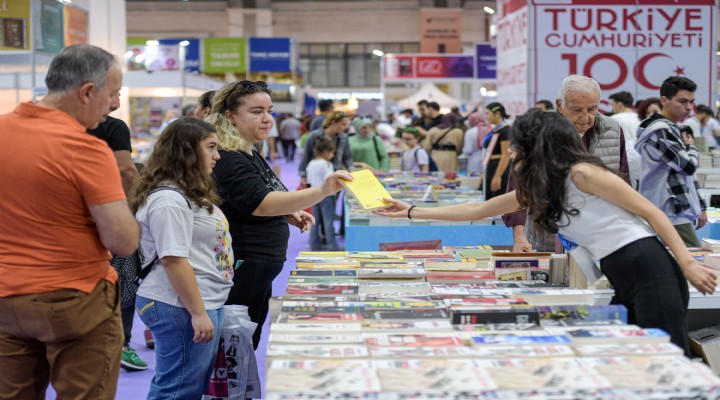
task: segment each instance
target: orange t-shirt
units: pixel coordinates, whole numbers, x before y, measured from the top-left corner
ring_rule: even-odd
[[[101,278],[113,282],[117,281],[117,273],[109,264],[110,253],[101,243],[97,229],[87,206],[106,203],[125,199],[115,158],[107,144],[89,134],[81,124],[65,112],[24,102],[11,113],[0,116],[0,297],[40,293],[66,288],[91,292]]]

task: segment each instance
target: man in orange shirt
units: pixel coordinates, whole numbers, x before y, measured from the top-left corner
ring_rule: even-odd
[[[138,246],[139,228],[127,205],[115,159],[106,144],[85,132],[105,120],[121,87],[122,78],[120,66],[110,53],[91,45],[75,45],[64,49],[53,59],[46,76],[47,95],[37,104],[22,103],[13,112],[0,117],[0,183],[3,205],[0,209],[0,357],[0,399],[42,399],[49,382],[61,398],[114,399],[119,372],[122,337],[116,272],[109,264],[110,252],[130,256]]]

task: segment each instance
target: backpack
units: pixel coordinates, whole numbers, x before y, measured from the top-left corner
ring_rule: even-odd
[[[138,265],[139,267],[134,283],[138,287],[147,276],[151,270],[153,265],[159,261],[159,256],[156,254],[155,258],[149,263],[145,264],[145,258],[142,254],[138,248],[139,259],[143,261]],[[148,193],[148,197],[154,193],[159,191],[166,190],[171,190],[181,194],[186,201],[188,206],[191,211],[192,207],[190,201],[182,191],[174,187],[168,186],[159,186],[152,190]]]
[[[436,163],[434,161],[431,156],[430,152],[426,151],[426,152],[428,156],[429,172],[435,172],[439,170]],[[422,148],[418,147],[415,151],[414,154],[416,162],[417,164],[418,162],[417,153]]]

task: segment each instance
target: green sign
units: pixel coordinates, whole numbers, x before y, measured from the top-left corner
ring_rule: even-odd
[[[246,72],[246,38],[205,38],[203,42],[204,55],[203,60],[203,72],[208,73]]]
[[[52,54],[60,52],[64,46],[63,15],[63,5],[55,0],[40,0],[40,25],[39,34],[36,38],[37,50]]]

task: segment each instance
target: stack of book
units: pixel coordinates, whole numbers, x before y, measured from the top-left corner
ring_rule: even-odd
[[[495,279],[494,271],[487,271],[488,261],[481,263],[465,261],[450,249],[446,252],[380,253],[303,253],[298,258],[298,269],[292,272],[286,295],[271,299],[271,321],[267,357],[267,399],[422,399],[455,398],[495,399],[570,399],[581,398],[608,399],[692,397],[699,393],[720,396],[720,381],[709,368],[686,359],[664,331],[628,325],[628,311],[620,305],[593,306],[593,290],[573,289],[540,281],[508,281]],[[463,265],[431,272],[473,275],[473,283],[435,283],[425,262],[448,263]],[[409,290],[407,285],[425,285],[426,290]],[[488,272],[493,275],[481,279],[479,274]],[[666,376],[671,370],[678,375]]]

